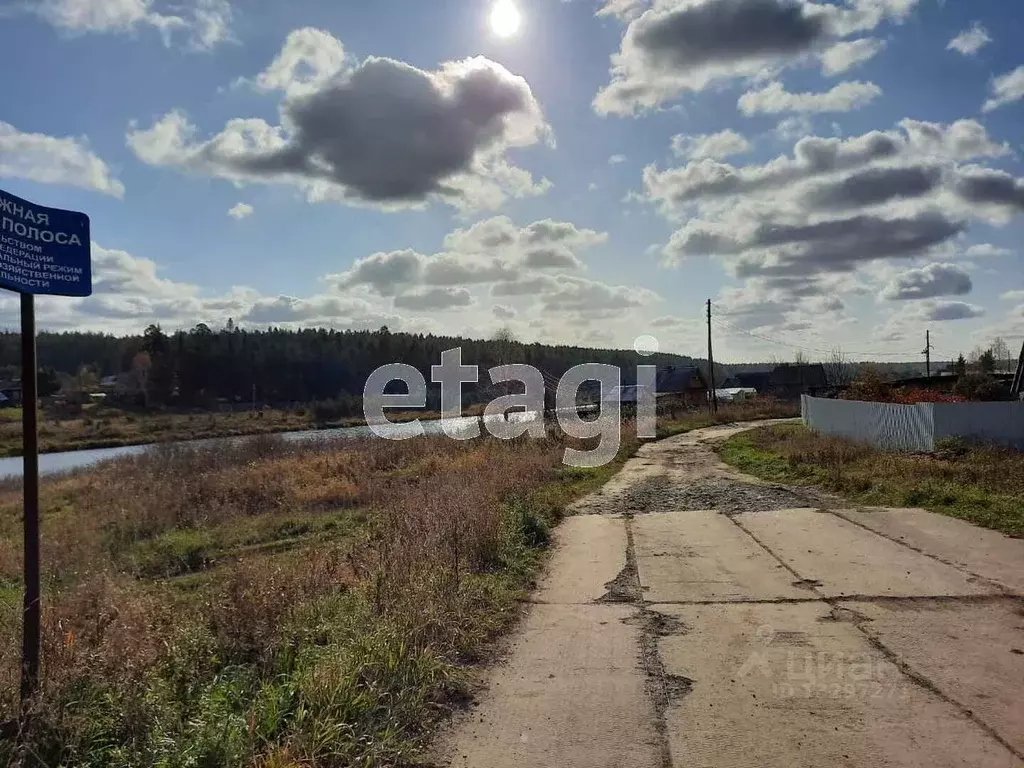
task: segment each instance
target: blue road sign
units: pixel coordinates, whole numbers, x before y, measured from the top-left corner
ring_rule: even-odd
[[[0,287],[23,293],[74,296],[89,296],[92,292],[90,247],[90,224],[87,214],[40,206],[0,190]]]

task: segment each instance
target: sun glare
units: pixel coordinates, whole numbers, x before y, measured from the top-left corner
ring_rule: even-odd
[[[507,38],[517,34],[521,24],[521,15],[513,0],[496,0],[492,8],[490,16],[490,29],[498,37]]]

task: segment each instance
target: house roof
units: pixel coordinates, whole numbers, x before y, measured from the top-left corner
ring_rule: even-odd
[[[769,382],[772,387],[826,387],[828,382],[824,367],[820,364],[782,364],[775,367],[770,374]]]
[[[666,366],[658,369],[656,381],[656,388],[658,393],[682,392],[697,388],[706,388],[706,381],[698,368],[691,366]]]
[[[736,373],[735,377],[742,388],[752,388],[758,390],[763,390],[767,389],[769,383],[771,371],[746,371]]]
[[[716,398],[729,400],[747,395],[757,395],[757,390],[753,388],[737,387],[729,387],[727,388],[719,388],[715,390]]]
[[[646,388],[638,385],[625,385],[618,386],[608,391],[602,398],[602,402],[637,403],[641,393]]]

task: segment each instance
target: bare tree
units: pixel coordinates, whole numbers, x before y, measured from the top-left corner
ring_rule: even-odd
[[[1006,341],[1001,337],[996,336],[993,340],[990,348],[998,368],[1002,368],[1005,362],[1006,370],[1012,370],[1014,366],[1009,347]]]
[[[492,341],[508,343],[510,344],[516,342],[517,340],[515,336],[509,327],[505,326],[495,332],[492,337]]]
[[[843,351],[837,348],[831,351],[828,358],[823,363],[827,384],[831,387],[837,387],[844,386],[850,383],[854,377],[854,373],[853,366],[849,364]]]

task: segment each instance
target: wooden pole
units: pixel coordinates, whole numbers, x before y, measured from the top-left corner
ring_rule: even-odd
[[[1024,391],[1024,342],[1022,345],[1017,367],[1011,388],[1011,395],[1018,396]]]
[[[930,330],[926,330],[926,345],[925,349],[926,363],[926,374],[927,378],[931,378],[931,362],[930,353],[932,348],[930,342]]]
[[[712,413],[717,413],[718,404],[715,383],[714,363],[712,343],[711,306],[710,298],[707,302],[708,345],[709,389],[709,407]]]

